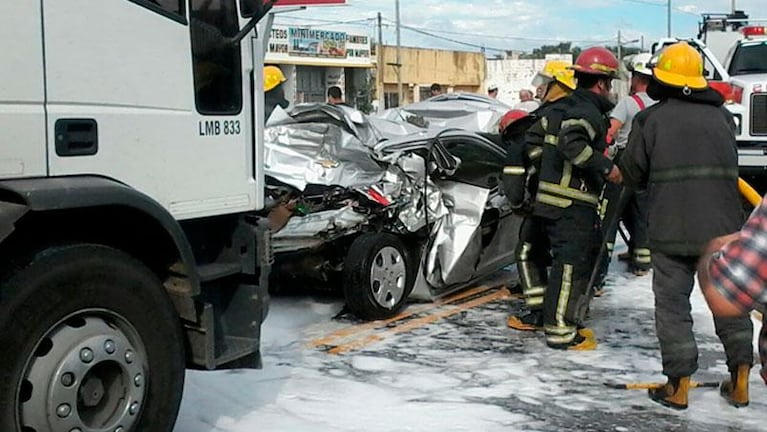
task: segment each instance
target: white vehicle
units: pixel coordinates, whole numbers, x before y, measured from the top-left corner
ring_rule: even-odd
[[[0,430],[4,432],[172,431],[180,402],[186,366],[211,369],[229,365],[260,367],[260,328],[267,312],[267,282],[271,258],[266,222],[254,213],[263,206],[263,41],[254,37],[253,28],[273,3],[254,0],[3,0],[0,4],[0,274]]]

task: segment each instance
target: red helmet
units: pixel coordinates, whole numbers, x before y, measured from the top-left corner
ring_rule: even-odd
[[[593,47],[585,50],[577,57],[575,64],[570,67],[577,73],[597,75],[601,75],[612,78],[618,77],[619,62],[615,55],[610,51],[603,47]]]
[[[499,122],[498,128],[500,134],[503,134],[504,130],[511,124],[517,121],[530,115],[527,111],[519,109],[512,109],[502,116]]]

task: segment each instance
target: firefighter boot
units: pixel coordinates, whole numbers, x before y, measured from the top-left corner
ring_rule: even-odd
[[[574,338],[571,342],[562,344],[558,343],[551,343],[547,341],[547,345],[551,348],[563,350],[576,351],[589,351],[597,349],[597,344],[593,330],[586,328],[577,329],[577,332]]]
[[[747,364],[741,364],[733,371],[731,371],[731,379],[723,381],[720,386],[720,395],[731,405],[738,408],[749,406],[749,383],[748,383],[751,365]]]
[[[516,330],[525,331],[540,331],[543,327],[543,314],[541,310],[533,310],[521,315],[512,315],[508,318],[507,323],[508,327]]]
[[[648,390],[648,394],[651,399],[665,406],[679,410],[687,409],[688,405],[688,395],[690,383],[690,376],[684,377],[669,377],[667,383],[661,387]]]

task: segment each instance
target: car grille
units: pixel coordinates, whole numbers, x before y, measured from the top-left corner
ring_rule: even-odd
[[[750,123],[752,135],[767,135],[767,94],[754,94],[751,99],[751,119]]]

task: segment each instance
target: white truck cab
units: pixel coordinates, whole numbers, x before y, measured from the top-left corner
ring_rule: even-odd
[[[3,0],[0,4],[0,192],[0,340],[5,354],[0,357],[0,430],[9,432],[100,431],[172,431],[180,402],[186,365],[206,369],[230,366],[260,367],[260,329],[268,309],[267,284],[271,260],[268,226],[257,211],[263,207],[263,42],[252,30],[275,2],[256,0]]]

